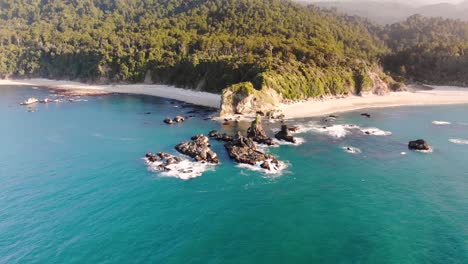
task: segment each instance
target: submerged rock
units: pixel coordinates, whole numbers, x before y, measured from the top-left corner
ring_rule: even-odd
[[[225,144],[225,148],[226,148],[228,152],[230,157],[237,162],[245,164],[254,165],[260,163],[262,168],[269,169],[268,164],[272,163],[278,166],[279,162],[274,156],[258,151],[254,142],[251,138],[243,137],[242,135],[238,134],[233,141]]]
[[[276,135],[275,133],[275,138],[279,140],[282,140],[287,142],[296,143],[296,140],[292,135],[290,131],[287,126],[288,125],[282,125],[281,127],[281,131],[279,131]]]
[[[167,118],[165,120],[164,118],[164,123],[169,124],[173,124],[174,123],[173,119]]]
[[[266,135],[266,133],[263,128],[262,125],[261,121],[261,117],[257,115],[256,119],[252,122],[251,126],[248,128],[247,133],[247,138],[251,139],[256,142],[261,144],[265,144],[270,146],[274,144],[272,139]]]
[[[215,164],[219,164],[219,160],[217,154],[211,150],[208,137],[201,134],[191,137],[192,141],[184,142],[179,144],[175,147],[177,151],[194,159],[197,161],[204,161]]]
[[[420,150],[425,151],[430,150],[430,146],[426,141],[422,139],[417,139],[419,140],[410,141],[408,145],[408,148],[412,150]]]
[[[185,118],[181,116],[176,116],[173,120],[174,122],[179,123],[186,121],[185,120]]]

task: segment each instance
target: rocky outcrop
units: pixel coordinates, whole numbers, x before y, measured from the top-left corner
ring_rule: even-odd
[[[169,165],[176,164],[180,163],[183,160],[180,158],[167,153],[160,152],[156,154],[150,153],[145,154],[145,158],[149,163],[153,163],[158,162],[160,163],[157,167],[158,170],[165,171],[170,171]]]
[[[256,142],[261,144],[265,144],[270,146],[274,144],[272,139],[266,135],[266,133],[263,128],[261,120],[261,116],[257,115],[256,119],[253,121],[247,131],[247,138],[251,139]]]
[[[233,137],[229,135],[225,134],[227,133],[222,133],[222,134],[215,130],[211,131],[210,131],[208,135],[209,137],[214,139],[218,141],[229,142],[233,141]]]
[[[254,165],[260,164],[261,167],[265,169],[271,170],[272,166],[277,167],[279,166],[279,161],[274,157],[272,155],[266,154],[258,150],[257,149],[253,140],[249,138],[244,137],[239,133],[232,142],[225,143],[225,147],[228,152],[230,157],[237,162],[245,164]]]
[[[197,161],[204,161],[215,164],[218,164],[219,162],[217,154],[211,150],[208,137],[201,134],[191,137],[192,141],[180,143],[175,147],[177,151],[194,159]]]
[[[419,140],[410,141],[408,145],[408,148],[412,150],[415,150],[426,151],[430,150],[430,146],[426,141],[422,139],[417,139]]]
[[[258,112],[267,113],[275,110],[282,101],[282,96],[276,91],[267,87],[263,87],[259,90],[256,90],[251,82],[246,82],[237,84],[225,89],[222,95],[221,109],[220,116],[226,116],[238,114],[249,115],[253,115]]]
[[[289,129],[287,125],[282,125],[281,127],[281,131],[275,134],[275,138],[279,140],[281,140],[292,143],[296,143],[296,139],[292,136],[292,134]]]

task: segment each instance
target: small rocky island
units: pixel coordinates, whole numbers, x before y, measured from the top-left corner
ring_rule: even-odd
[[[253,121],[247,131],[247,138],[251,139],[256,142],[260,144],[264,144],[270,146],[274,145],[272,138],[268,137],[265,132],[262,125],[261,120],[262,122],[260,115],[257,115],[256,119]]]
[[[296,143],[297,141],[293,136],[291,132],[295,130],[293,130],[289,129],[287,125],[283,125],[282,124],[281,129],[278,133],[275,134],[275,138],[279,140],[281,140],[292,143]]]
[[[408,145],[408,148],[411,150],[428,151],[432,148],[430,146],[425,140],[421,139],[417,139],[419,140],[410,141]]]

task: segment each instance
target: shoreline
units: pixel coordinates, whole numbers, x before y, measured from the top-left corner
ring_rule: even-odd
[[[468,104],[468,88],[448,86],[444,86],[424,85],[425,89],[414,85],[408,85],[408,91],[400,92],[391,92],[383,96],[376,95],[354,96],[349,96],[341,98],[329,98],[321,100],[317,99],[312,99],[307,101],[289,104],[283,104],[279,107],[287,119],[297,118],[312,117],[322,116],[331,114],[355,111],[362,109],[383,108],[389,107],[410,106],[446,105]]]
[[[16,80],[12,79],[0,80],[0,85],[11,86],[32,86],[69,91],[77,91],[78,96],[80,92],[84,95],[88,95],[94,93],[111,93],[134,94],[156,96],[180,101],[197,105],[219,109],[221,101],[221,95],[205,92],[201,92],[187,89],[177,88],[173,86],[152,84],[123,84],[101,85],[91,85],[84,83],[69,81],[62,81],[37,78],[38,79],[28,79]]]
[[[443,105],[468,104],[468,88],[448,86],[442,86],[426,85],[422,86],[412,85],[408,85],[408,91],[400,92],[391,92],[383,96],[375,95],[336,97],[331,97],[323,99],[310,99],[305,101],[288,104],[282,103],[278,109],[282,111],[286,119],[315,117],[338,113],[354,111],[365,109],[406,106]],[[165,85],[149,84],[128,84],[94,85],[71,81],[64,81],[44,79],[35,79],[11,80],[0,80],[0,85],[19,86],[34,86],[67,91],[74,91],[78,94],[109,93],[136,94],[155,96],[181,101],[197,105],[219,109],[221,102],[221,95],[206,92],[202,92]],[[249,118],[248,114],[243,116],[243,118]]]

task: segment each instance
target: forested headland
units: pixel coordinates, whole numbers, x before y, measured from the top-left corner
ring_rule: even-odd
[[[47,0],[0,0],[0,77],[40,77],[77,80],[89,82],[146,82],[170,84],[188,88],[220,93],[228,88],[234,104],[248,95],[268,90],[285,99],[294,99],[331,94],[336,95],[369,91],[376,92],[387,89],[397,89],[401,86],[390,75],[401,81],[405,80],[456,83],[467,83],[467,50],[468,23],[453,20],[431,19],[415,16],[404,22],[384,27],[377,26],[362,18],[349,16],[311,6],[303,6],[288,0],[76,0],[67,1]]]

